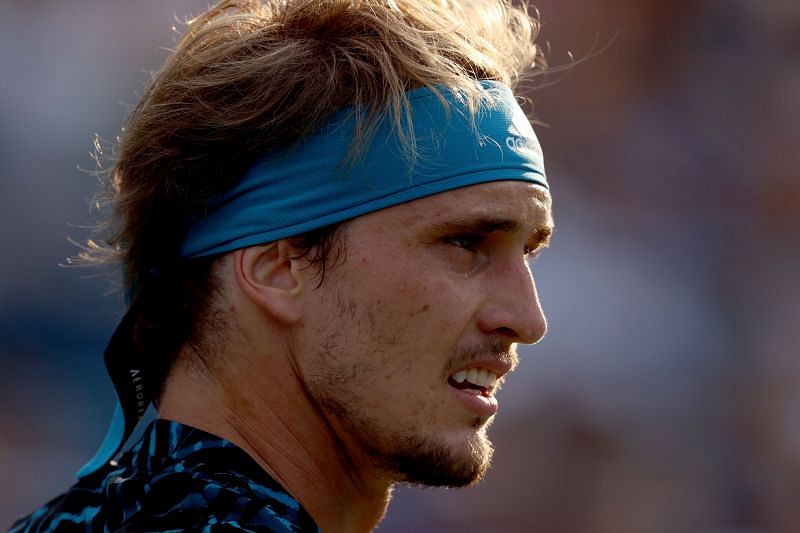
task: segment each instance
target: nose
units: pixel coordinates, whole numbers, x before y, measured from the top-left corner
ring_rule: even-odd
[[[502,335],[512,342],[527,344],[534,344],[543,338],[547,330],[547,321],[541,306],[532,272],[527,262],[518,260],[511,264],[497,269],[488,284],[485,302],[478,315],[478,327],[484,333],[490,335]]]

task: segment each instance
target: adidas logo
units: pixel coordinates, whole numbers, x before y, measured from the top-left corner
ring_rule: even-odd
[[[512,150],[521,152],[526,150],[536,152],[540,152],[540,148],[535,139],[535,135],[529,121],[522,113],[515,113],[512,120],[512,124],[510,128],[511,135],[507,136],[505,140],[506,146]]]
[[[508,136],[506,139],[506,144],[509,149],[520,151],[527,150],[537,151],[536,143],[529,139],[521,137],[512,136]]]

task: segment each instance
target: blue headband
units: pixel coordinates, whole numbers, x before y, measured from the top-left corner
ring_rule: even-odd
[[[438,88],[447,105],[428,87],[408,92],[411,109],[411,128],[415,141],[415,158],[410,162],[391,120],[385,119],[379,124],[375,137],[353,166],[346,161],[356,121],[350,109],[334,114],[328,124],[295,149],[270,154],[260,159],[235,187],[213,204],[210,213],[196,222],[189,230],[182,247],[181,256],[188,259],[217,254],[293,236],[388,207],[441,192],[484,182],[504,180],[529,181],[547,188],[541,149],[530,123],[508,87],[494,81],[482,81],[482,85],[490,95],[490,102],[477,111],[472,123],[467,106],[450,90]]]
[[[473,116],[466,105],[454,92],[442,87],[437,92],[427,87],[408,92],[412,122],[404,130],[414,136],[414,157],[410,159],[391,120],[385,119],[380,122],[370,143],[353,164],[348,164],[347,158],[357,123],[352,108],[335,113],[325,126],[297,147],[268,154],[259,160],[231,190],[214,201],[209,213],[189,228],[180,255],[188,259],[224,253],[245,247],[276,241],[398,204],[445,191],[480,183],[503,180],[527,181],[547,188],[541,149],[530,123],[508,87],[494,81],[481,81],[489,98]],[[134,324],[130,309],[115,331],[105,352],[105,361],[119,398],[111,425],[98,452],[78,473],[79,478],[91,475],[109,463],[128,439],[156,392],[146,373],[147,363],[130,343]]]

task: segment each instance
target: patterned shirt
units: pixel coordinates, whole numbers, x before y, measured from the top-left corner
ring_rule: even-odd
[[[228,441],[179,423],[160,419],[149,424],[142,439],[118,461],[81,480],[66,492],[30,515],[17,521],[11,528],[12,532],[39,531],[226,531],[315,532],[320,531],[308,513],[245,452]]]

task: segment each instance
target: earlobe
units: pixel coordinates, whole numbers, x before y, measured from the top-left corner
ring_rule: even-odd
[[[300,305],[298,296],[302,289],[303,281],[296,264],[296,259],[291,256],[289,247],[285,239],[277,242],[240,249],[233,252],[234,269],[237,286],[247,298],[281,322],[291,323],[299,319]]]

